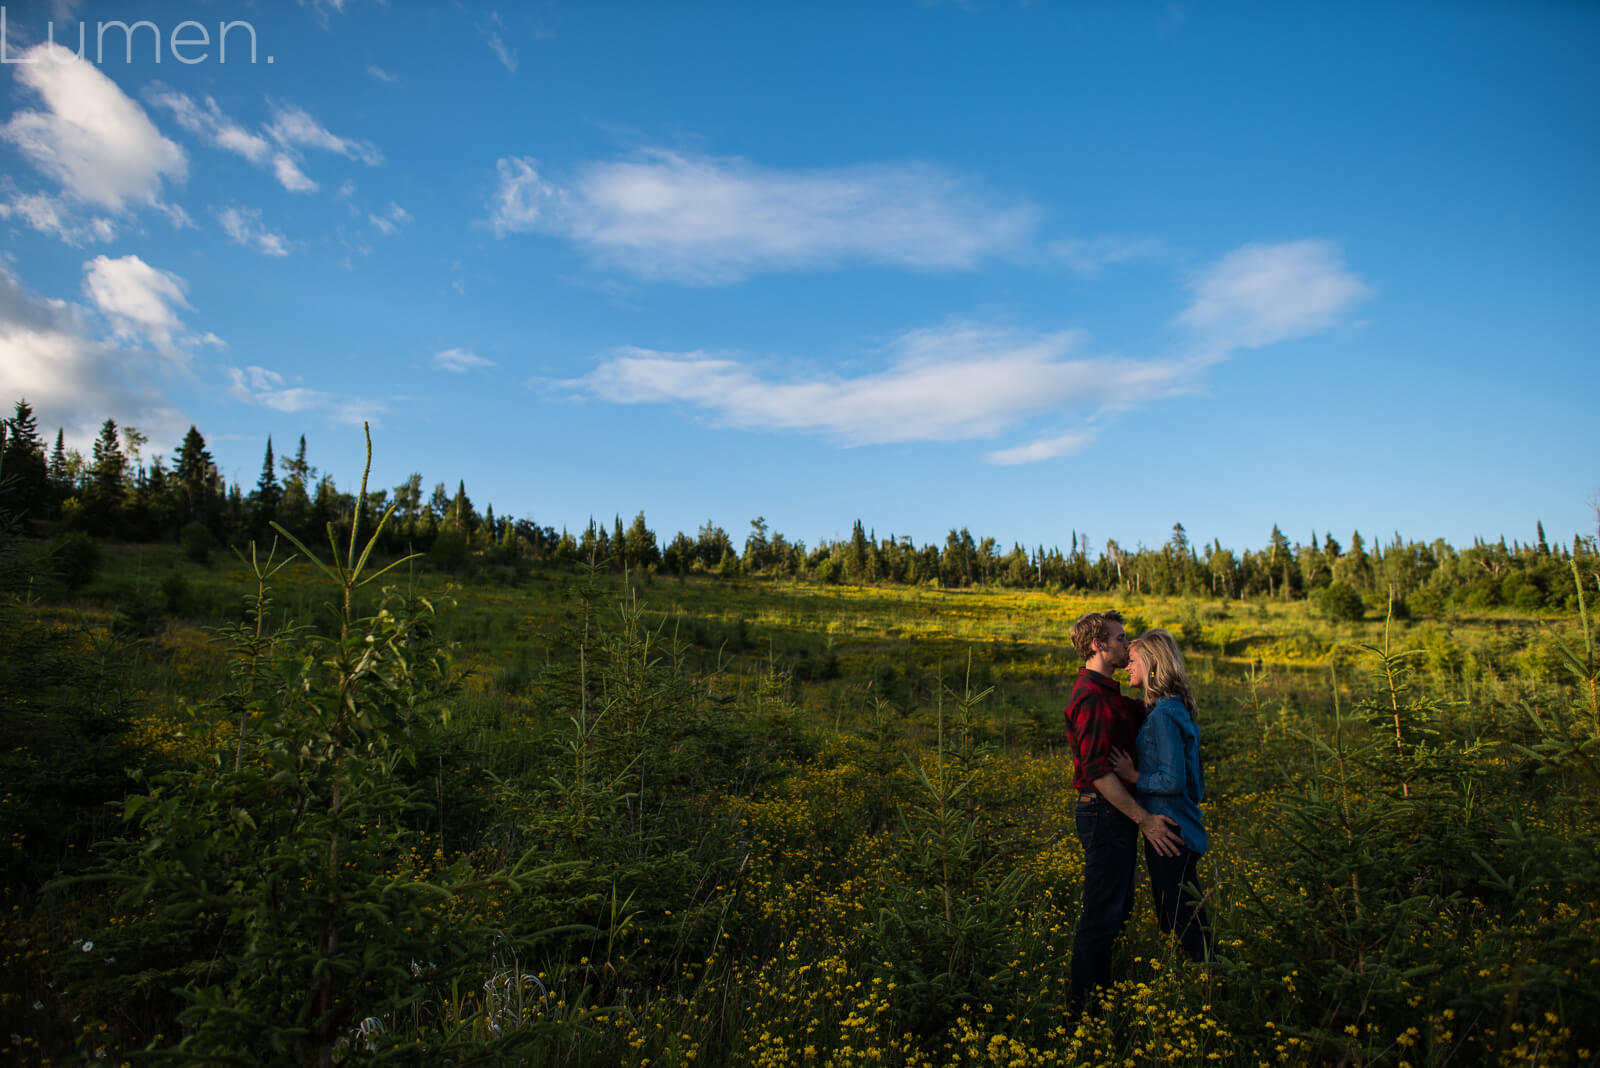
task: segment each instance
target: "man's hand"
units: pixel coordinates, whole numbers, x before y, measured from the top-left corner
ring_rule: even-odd
[[[1170,817],[1147,812],[1138,822],[1146,840],[1159,855],[1166,857],[1176,857],[1183,846],[1183,841],[1177,830],[1177,825]]]
[[[1159,855],[1169,857],[1177,856],[1183,844],[1175,822],[1168,817],[1151,813],[1141,807],[1115,773],[1108,773],[1092,781],[1095,787],[1102,797],[1139,826],[1146,839]]]

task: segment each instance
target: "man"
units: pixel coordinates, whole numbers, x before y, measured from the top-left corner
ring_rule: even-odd
[[[1069,1005],[1074,1017],[1083,1011],[1095,987],[1109,985],[1112,946],[1132,913],[1136,871],[1137,842],[1140,831],[1160,856],[1176,856],[1182,840],[1173,821],[1142,808],[1114,772],[1109,758],[1113,749],[1133,753],[1135,737],[1144,716],[1143,703],[1123,696],[1113,673],[1129,663],[1130,647],[1119,612],[1087,612],[1072,625],[1070,637],[1083,665],[1065,711],[1066,729],[1075,762],[1076,830],[1084,851],[1084,881],[1082,909],[1074,940]]]

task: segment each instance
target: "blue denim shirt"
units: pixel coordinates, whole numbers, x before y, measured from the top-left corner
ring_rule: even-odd
[[[1160,698],[1149,712],[1136,737],[1136,765],[1140,774],[1136,789],[1137,800],[1146,810],[1172,818],[1176,823],[1186,846],[1196,854],[1205,853],[1208,841],[1198,803],[1204,798],[1204,781],[1200,758],[1200,738],[1197,724],[1179,697]]]

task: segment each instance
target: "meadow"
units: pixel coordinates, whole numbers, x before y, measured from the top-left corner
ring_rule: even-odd
[[[316,564],[286,545],[200,563],[172,545],[110,545],[97,576],[71,592],[41,581],[36,547],[12,544],[4,616],[4,816],[8,846],[0,989],[0,1054],[13,1063],[1013,1065],[1584,1065],[1600,1053],[1600,714],[1590,617],[1484,612],[1332,623],[1307,602],[832,585],[563,568],[450,574],[364,554],[356,536]],[[1140,898],[1099,1015],[1069,1023],[1065,990],[1082,873],[1061,710],[1079,664],[1066,635],[1079,612],[1110,606],[1181,636],[1199,693],[1212,846],[1202,866],[1222,959],[1209,975],[1190,967]]]

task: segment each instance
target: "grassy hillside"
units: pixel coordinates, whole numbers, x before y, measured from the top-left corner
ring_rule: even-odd
[[[7,1055],[30,1063],[86,1055],[444,1063],[1364,1063],[1587,1063],[1600,1047],[1600,866],[1596,846],[1600,727],[1583,619],[1488,615],[1332,624],[1306,603],[1072,597],[1024,591],[813,586],[743,580],[481,571],[472,583],[406,564],[352,593],[301,559],[263,582],[231,556],[200,566],[173,548],[109,547],[97,576],[71,593],[18,568],[4,614],[8,866],[3,1005]],[[1078,666],[1066,633],[1078,613],[1107,606],[1181,636],[1199,690],[1213,847],[1203,864],[1224,961],[1208,976],[1177,958],[1141,899],[1104,1017],[1069,1028],[1062,1013],[1081,873],[1060,711]]]

